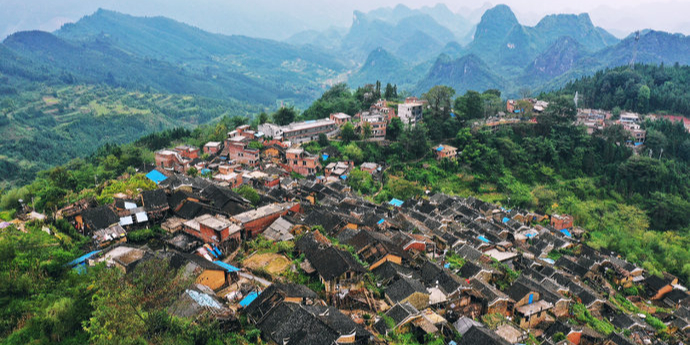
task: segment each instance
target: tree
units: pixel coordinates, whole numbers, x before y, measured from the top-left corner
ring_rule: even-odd
[[[293,122],[297,116],[297,112],[293,106],[289,106],[287,107],[282,107],[277,111],[272,116],[275,123],[282,126],[287,125]]]
[[[343,152],[343,154],[347,160],[352,160],[356,163],[358,163],[362,162],[363,156],[363,152],[355,143],[351,143],[344,147]]]
[[[451,108],[451,100],[455,93],[454,89],[448,86],[433,86],[428,92],[423,94],[422,97],[428,101],[434,117],[439,117],[443,119],[449,116]]]
[[[362,129],[362,139],[366,139],[365,140],[371,137],[372,132],[372,128],[370,123],[366,122],[365,121],[361,127]]]
[[[258,205],[259,202],[261,198],[257,191],[250,186],[245,184],[236,189],[236,192],[242,196],[244,198],[248,200],[253,204],[251,205]]]
[[[261,112],[258,117],[259,123],[259,124],[263,124],[267,122],[268,120],[268,114],[265,112]]]
[[[386,139],[393,141],[396,141],[400,135],[404,128],[404,124],[403,123],[400,119],[399,117],[393,117],[388,125],[386,129]]]
[[[638,98],[637,109],[638,111],[642,113],[646,113],[649,107],[651,92],[650,88],[646,85],[641,85],[638,91],[637,98]]]
[[[397,90],[397,86],[395,87],[389,83],[387,83],[384,94],[384,98],[388,100],[398,99]]]
[[[368,194],[372,193],[376,191],[376,187],[373,180],[372,176],[367,172],[361,170],[355,167],[350,173],[347,178],[347,184],[354,189],[354,190],[364,194]]]
[[[405,149],[405,151],[415,157],[421,157],[427,154],[430,147],[428,140],[428,131],[424,123],[418,123],[414,126],[409,126],[405,129],[400,137],[400,139]]]
[[[527,87],[521,87],[518,91],[519,94],[521,99],[525,99],[529,98],[532,94],[532,91]]]
[[[318,144],[323,148],[324,148],[330,145],[330,143],[328,138],[325,133],[320,133],[318,137]]]
[[[357,136],[355,132],[353,124],[349,122],[346,123],[346,124],[342,126],[341,131],[341,137],[344,143],[349,143],[353,140],[357,140]]]
[[[187,171],[187,175],[188,175],[192,177],[196,177],[198,174],[198,170],[194,167],[190,167]]]

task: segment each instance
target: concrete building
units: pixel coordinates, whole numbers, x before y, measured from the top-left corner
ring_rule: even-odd
[[[259,126],[259,131],[270,137],[280,137],[284,140],[288,140],[294,143],[302,143],[317,140],[320,133],[330,137],[334,136],[338,133],[339,125],[333,119],[320,119],[318,120],[312,120],[301,122],[292,123],[286,126],[278,126],[274,124],[263,124]]]
[[[398,105],[398,116],[404,124],[414,124],[422,119],[424,104],[425,103],[414,97],[407,97],[405,102]]]

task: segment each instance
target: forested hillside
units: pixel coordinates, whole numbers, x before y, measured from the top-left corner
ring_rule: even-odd
[[[573,94],[578,91],[581,99],[580,105],[585,107],[607,109],[613,109],[617,107],[621,109],[643,113],[652,112],[667,112],[673,114],[690,115],[690,66],[676,64],[671,66],[665,65],[650,65],[638,64],[633,67],[621,67],[600,71],[590,77],[586,77],[569,83],[558,93],[563,94]]]
[[[0,171],[3,184],[22,185],[34,179],[36,172],[66,163],[74,158],[90,155],[99,147],[105,144],[119,144],[131,142],[146,134],[180,126],[189,127],[214,121],[224,116],[243,116],[258,112],[262,108],[231,100],[223,100],[192,96],[133,91],[101,85],[96,86],[82,85],[59,85],[49,86],[38,84],[31,89],[0,97],[0,145],[2,152]]]

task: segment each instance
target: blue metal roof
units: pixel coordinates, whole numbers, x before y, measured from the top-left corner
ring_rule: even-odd
[[[347,175],[341,175],[340,178],[344,180],[348,179],[347,178]]]
[[[437,149],[437,151],[441,151],[445,148],[443,146],[439,146]]]
[[[506,217],[505,216],[502,220],[503,223],[508,223],[506,222],[510,221],[510,218]]]
[[[456,117],[455,113],[451,112],[450,115],[453,119],[454,118]]]
[[[148,178],[157,184],[167,179],[167,177],[160,172],[154,169],[145,176]]]
[[[383,219],[381,219],[376,223],[379,225],[383,224],[385,221],[385,219],[381,218]]]
[[[564,235],[568,237],[572,237],[571,233],[566,229],[563,229],[559,231],[564,234]]]
[[[221,261],[216,260],[218,261],[213,261],[213,263],[223,268],[229,272],[231,273],[240,271],[240,269],[236,267]]]
[[[490,241],[485,237],[481,235],[479,235],[478,238],[479,239],[484,242],[486,243],[490,243]]]
[[[66,264],[68,266],[75,266],[83,263],[88,259],[92,257],[101,252],[101,250],[96,250],[83,255],[73,260]]]
[[[204,168],[204,169],[201,170],[201,174],[207,174],[213,172],[209,169]]]
[[[328,159],[329,157],[329,155],[327,154],[322,154],[322,160],[324,160],[324,161]]]
[[[240,306],[244,308],[245,307],[246,307],[250,304],[257,298],[259,294],[256,292],[251,292],[244,298],[239,302]]]
[[[404,202],[401,200],[394,198],[388,203],[390,204],[397,207],[401,207],[402,206]]]

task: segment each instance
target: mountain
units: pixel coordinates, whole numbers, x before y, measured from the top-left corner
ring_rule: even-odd
[[[315,47],[298,47],[282,42],[238,36],[228,36],[210,33],[164,17],[136,17],[106,10],[99,10],[92,15],[84,17],[76,23],[66,25],[56,32],[56,36],[84,50],[107,49],[116,53],[118,59],[137,60],[158,65],[165,63],[174,68],[168,74],[185,73],[194,75],[212,86],[201,91],[212,92],[211,96],[233,97],[244,100],[275,104],[276,98],[304,104],[317,96],[323,89],[322,82],[342,72],[345,68],[340,59]],[[121,73],[131,76],[124,63]],[[190,90],[168,90],[174,92],[195,93]]]
[[[398,85],[398,89],[411,89],[423,75],[428,68],[423,66],[419,68],[400,59],[383,48],[379,47],[370,53],[361,68],[354,72],[348,81],[351,87],[375,82],[377,80]]]
[[[521,25],[510,8],[504,5],[499,5],[486,11],[477,27],[474,39],[468,46],[468,50],[480,57],[488,63],[509,71],[513,68],[524,68],[560,38],[566,36],[570,37],[586,50],[594,52],[616,43],[617,39],[603,29],[595,27],[587,14],[573,15],[552,15],[544,17],[536,26],[532,27]]]
[[[585,48],[573,38],[565,36],[558,39],[545,51],[535,58],[535,60],[527,66],[523,74],[520,78],[520,85],[533,87],[545,83],[570,71],[577,66],[580,66],[580,61],[588,56]]]
[[[457,59],[452,59],[446,55],[440,55],[434,64],[430,69],[428,73],[418,82],[415,88],[415,94],[420,94],[427,91],[432,87],[438,85],[446,85],[454,88],[457,94],[464,94],[468,89],[477,90],[496,89],[503,90],[506,86],[506,81],[499,76],[492,72],[491,68],[478,57],[471,54]]]
[[[450,30],[436,22],[431,16],[424,14],[419,14],[403,18],[396,23],[391,23],[368,15],[361,12],[355,11],[353,18],[353,23],[349,31],[343,39],[341,51],[357,61],[363,61],[370,52],[379,46],[396,53],[402,46],[410,47],[401,49],[405,54],[397,57],[410,62],[421,62],[422,60],[435,57],[446,43],[456,40],[455,36]],[[415,45],[419,47],[417,52],[409,54],[411,50]]]
[[[181,68],[164,61],[140,58],[121,50],[108,39],[102,40],[98,39],[80,44],[66,41],[49,33],[37,31],[13,33],[2,44],[18,54],[35,61],[38,65],[47,66],[56,73],[66,74],[76,83],[100,83],[129,88],[151,88],[166,92],[188,94],[203,94],[213,97],[232,97],[237,99],[270,104],[278,93],[270,87],[241,74],[230,71],[220,71],[215,79],[198,71]]]
[[[681,34],[671,34],[664,32],[650,30],[641,33],[638,40],[636,40],[636,34],[632,34],[617,44],[597,52],[594,57],[601,61],[602,67],[612,67],[630,64],[635,55],[635,63],[659,64],[663,63],[669,65],[677,63],[684,65],[690,64],[690,36],[686,36]]]
[[[286,43],[297,46],[312,45],[327,50],[335,50],[339,48],[343,37],[347,32],[347,28],[332,27],[324,31],[310,30],[297,33],[285,40]]]

